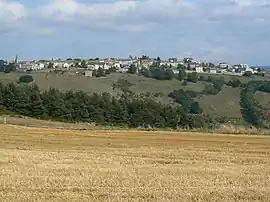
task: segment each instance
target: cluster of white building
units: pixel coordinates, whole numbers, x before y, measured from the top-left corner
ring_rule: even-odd
[[[167,60],[160,60],[148,58],[131,58],[123,59],[108,58],[104,59],[83,60],[50,60],[28,61],[18,61],[18,67],[19,69],[39,71],[39,70],[58,69],[66,69],[66,70],[79,68],[82,67],[88,70],[96,70],[100,68],[105,69],[109,69],[113,67],[120,72],[127,72],[131,64],[135,65],[139,70],[142,68],[149,68],[154,62],[158,62],[161,66],[165,66],[172,69],[174,72],[178,72],[179,66],[185,67],[186,71],[188,72],[209,73],[213,74],[217,73],[228,74],[236,74],[241,75],[248,71],[253,73],[257,73],[257,69],[251,68],[249,65],[245,64],[230,65],[230,64],[223,62],[216,65],[210,64],[212,63],[197,62],[191,59],[187,59],[179,60],[175,58],[171,58]]]

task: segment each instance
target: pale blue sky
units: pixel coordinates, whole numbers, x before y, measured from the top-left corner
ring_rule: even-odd
[[[93,57],[126,57],[130,54],[135,55],[147,54],[153,57],[158,56],[162,58],[192,56],[196,59],[215,62],[222,61],[233,63],[245,63],[263,65],[270,65],[269,49],[270,45],[270,0],[264,0],[142,0],[103,0],[97,1],[83,0],[0,0],[0,42],[2,46],[0,50],[0,58],[11,59],[18,53],[21,59],[42,59],[76,57],[88,58]]]

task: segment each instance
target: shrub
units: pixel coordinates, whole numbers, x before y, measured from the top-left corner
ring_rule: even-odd
[[[184,80],[186,76],[186,73],[184,69],[180,69],[178,74],[177,79],[180,81]]]
[[[196,72],[191,72],[193,73],[189,73],[188,76],[187,81],[195,83],[197,83],[198,79],[198,76]]]
[[[198,102],[193,102],[190,107],[190,113],[194,114],[198,114],[202,113],[202,108],[201,110],[200,106]]]
[[[251,77],[252,76],[252,72],[251,71],[247,71],[242,75],[244,76]]]
[[[19,81],[21,83],[30,83],[34,80],[32,76],[30,75],[22,75],[24,76],[20,76]]]
[[[205,85],[205,88],[203,89],[201,93],[207,95],[216,95],[218,92],[216,88],[211,84]]]
[[[182,84],[182,86],[187,86],[187,81],[185,79]]]
[[[204,76],[201,75],[199,78],[199,81],[204,81],[204,79],[205,81]]]
[[[241,85],[241,81],[239,79],[235,79],[235,77],[233,80],[229,81],[227,85],[232,87],[235,88],[239,87]]]

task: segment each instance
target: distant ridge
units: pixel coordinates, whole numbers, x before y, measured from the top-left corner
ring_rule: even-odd
[[[253,66],[255,67],[259,67],[266,70],[270,70],[270,66]]]
[[[270,66],[262,66],[263,69],[270,70]]]

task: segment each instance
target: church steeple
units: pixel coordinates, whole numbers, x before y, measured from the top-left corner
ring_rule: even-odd
[[[18,55],[17,53],[15,59],[14,63],[17,64],[18,64]]]
[[[18,55],[17,53],[14,61],[14,65],[16,66],[17,69],[18,67]]]

